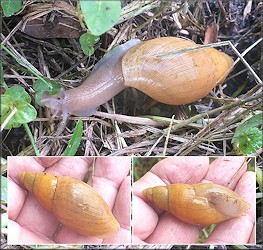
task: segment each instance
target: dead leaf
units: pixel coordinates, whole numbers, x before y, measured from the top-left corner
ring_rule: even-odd
[[[33,37],[41,39],[56,38],[79,38],[82,33],[82,30],[80,25],[78,21],[74,19],[72,19],[68,17],[56,16],[52,21],[46,20],[44,22],[42,18],[40,18],[34,19],[30,21],[27,22],[24,28],[24,30],[20,30],[23,32]]]
[[[219,27],[218,24],[214,23],[213,23],[207,27],[205,33],[204,44],[208,44],[217,42],[217,39]]]

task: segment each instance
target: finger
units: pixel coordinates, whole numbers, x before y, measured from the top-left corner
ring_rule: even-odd
[[[8,177],[13,180],[13,181],[19,185],[24,188],[18,176],[20,172],[27,171],[42,172],[44,171],[44,167],[33,157],[11,156],[12,157],[8,157]]]
[[[83,180],[86,175],[87,175],[89,167],[90,167],[94,159],[94,157],[60,157],[60,160],[55,162],[45,169],[45,173],[46,172],[59,176],[68,176],[79,180]],[[45,163],[47,167],[48,163],[48,159],[52,159],[52,157],[45,157]]]
[[[61,160],[62,157],[60,156],[56,157],[34,157],[35,160],[45,168],[51,167],[52,165]]]
[[[137,245],[146,245],[147,243],[146,242],[142,240],[138,237],[133,234],[132,237],[132,243]],[[138,247],[137,249],[139,249],[139,246]],[[158,247],[160,247],[159,245]]]
[[[255,174],[249,171],[241,177],[236,187],[235,191],[248,201],[251,205],[249,212],[244,216],[239,216],[241,217],[231,219],[218,224],[213,232],[206,241],[206,243],[219,244],[244,244],[248,243],[250,236],[251,238],[251,233],[253,229],[255,216]]]
[[[133,196],[132,203],[133,203],[132,208],[132,220],[133,230],[132,228],[133,236],[134,238],[138,238],[142,240],[146,239],[154,230],[157,224],[159,219],[158,215],[151,206],[148,205],[144,200],[137,196]],[[135,188],[136,184],[134,184]]]
[[[32,234],[42,236],[43,239],[47,238],[52,239],[54,238],[54,235],[60,223],[58,221],[54,215],[49,211],[40,205],[39,203],[31,193],[28,193],[27,197],[22,210],[16,220],[16,221],[21,227],[26,229],[32,232]],[[29,238],[27,242],[27,244],[29,244],[33,243],[34,238]],[[41,242],[43,241],[39,242],[37,243],[43,243]]]
[[[187,183],[191,184],[199,182],[205,175],[208,170],[209,166],[209,158],[200,156],[196,157],[195,156],[191,157],[177,156],[179,157],[169,157],[157,163],[150,171],[159,177],[159,178],[163,180],[166,185],[177,183]]]
[[[14,182],[13,181],[8,179],[8,194],[9,192],[8,199],[8,218],[15,221],[20,213],[23,207],[25,200],[26,200],[27,192]]]
[[[131,181],[130,177],[126,177],[122,183],[117,196],[113,211],[116,218],[120,224],[122,228],[126,229],[126,230],[130,231],[130,216],[131,210],[130,212],[131,194]]]
[[[248,171],[244,173],[237,184],[237,185],[234,191],[240,195],[242,197],[250,204],[250,208],[247,214],[247,219],[249,219],[253,225],[255,221],[256,201],[256,179],[255,172],[249,171]]]
[[[248,243],[251,244],[255,244],[256,242],[256,237],[255,224],[254,224],[252,232],[250,236],[249,241]]]
[[[160,244],[164,243],[169,244],[185,244],[194,243],[197,241],[199,233],[200,228],[197,226],[192,225],[184,222],[178,219],[171,214],[166,212],[160,217],[157,226],[152,234],[146,239],[145,238],[145,242],[149,243]]]
[[[129,244],[131,241],[131,233],[130,222],[131,218],[130,214],[131,214],[130,208],[131,202],[130,203],[131,195],[131,181],[130,177],[126,177],[122,183],[119,190],[113,210],[113,213],[115,217],[120,224],[120,229],[114,236],[110,238],[106,238],[103,242],[103,244],[109,244],[107,243],[116,244]]]
[[[54,244],[54,241],[51,240],[41,235],[37,235],[33,233],[29,230],[22,227],[17,223],[11,220],[9,220],[8,225],[9,232],[13,232],[8,234],[8,245],[15,245],[28,244],[28,240],[29,238],[31,243],[32,241],[32,244],[36,244],[40,243],[45,244]]]
[[[93,236],[84,236],[77,233],[62,225],[60,229],[59,228],[59,232],[54,239],[55,242],[59,244],[74,244],[101,244],[103,240],[97,237]]]
[[[133,215],[132,219],[133,227],[133,238],[143,240],[147,238],[154,230],[158,222],[159,217],[156,211],[148,204],[146,199],[141,192],[152,185],[156,186],[161,185],[165,185],[165,183],[156,175],[149,171],[141,178],[133,184],[133,199],[132,197],[133,205]],[[158,213],[163,213],[160,209]],[[144,222],[142,226],[142,221]]]
[[[225,157],[219,157],[213,161],[210,165],[210,166],[209,170],[204,178],[204,180],[225,186],[231,188],[229,189],[234,189],[238,181],[243,174],[247,169],[247,165],[245,157],[234,157],[229,156]]]
[[[100,193],[100,194],[112,210],[119,189],[121,184],[124,179],[128,174],[130,170],[131,162],[131,157],[101,157],[96,159],[94,171],[93,178],[89,178],[88,183],[90,185]]]

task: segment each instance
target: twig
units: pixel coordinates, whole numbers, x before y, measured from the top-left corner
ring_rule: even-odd
[[[163,155],[167,154],[166,153],[167,148],[170,134],[172,125],[173,123],[174,115],[173,115],[169,126],[168,129],[166,138],[164,146]]]
[[[161,135],[153,145],[149,151],[144,155],[146,156],[150,156],[153,150],[163,138],[164,136],[165,135]]]
[[[225,105],[207,112],[205,113],[199,114],[192,117],[186,120],[185,120],[178,124],[173,125],[171,129],[172,133],[173,132],[181,128],[186,126],[190,123],[193,123],[200,119],[205,118],[203,117],[208,117],[216,113],[221,113],[222,111],[230,109],[235,107],[240,106],[248,102],[258,99],[262,98],[262,93],[251,96],[241,100],[237,100],[237,101],[230,104]],[[148,137],[150,138],[147,139],[153,139],[159,136],[158,134],[154,134]],[[169,129],[164,129],[162,132],[163,134],[167,134],[167,130]]]
[[[121,16],[118,21],[117,24],[119,24],[125,21],[129,20],[134,17],[159,6],[158,1],[154,1],[150,0],[152,1],[134,1],[129,4],[128,5],[123,7],[122,10]]]

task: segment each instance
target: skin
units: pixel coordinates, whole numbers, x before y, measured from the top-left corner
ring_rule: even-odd
[[[18,174],[23,171],[48,172],[57,175],[65,175],[82,180],[93,163],[94,157],[43,157],[39,158],[33,157],[9,157],[8,162],[9,194],[9,219],[8,230],[13,233],[8,235],[8,244],[45,244],[49,243],[80,244],[88,243],[99,244],[110,244],[130,243],[130,177],[128,175],[130,168],[130,157],[101,157],[96,159],[93,178],[88,180],[88,184],[98,191],[112,210],[115,217],[120,224],[120,230],[109,238],[103,240],[95,237],[86,237],[78,234],[63,226],[59,230],[60,224],[54,216],[54,215],[45,209],[37,202],[32,194],[27,192],[19,179]]]
[[[132,239],[134,244],[143,244],[147,243],[152,244],[194,244],[197,240],[202,227],[197,225],[192,225],[181,221],[169,213],[157,208],[150,204],[142,194],[143,189],[159,185],[168,185],[174,183],[187,183],[192,184],[202,182],[209,182],[227,186],[231,182],[230,188],[236,192],[252,205],[246,215],[219,223],[211,235],[206,239],[205,243],[210,244],[255,244],[254,228],[255,224],[255,173],[247,170],[246,162],[244,157],[219,157],[209,165],[209,157],[190,157],[177,157],[165,159],[156,164],[150,171],[137,181],[133,185],[133,237]]]

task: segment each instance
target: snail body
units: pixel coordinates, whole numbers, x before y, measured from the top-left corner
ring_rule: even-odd
[[[99,194],[99,193],[87,184],[83,182],[70,177],[62,176],[55,176],[51,174],[45,173],[21,172],[19,176],[24,185],[29,192],[33,193],[38,202],[45,208],[53,213],[57,217],[58,221],[72,230],[84,236],[95,236],[101,238],[108,237],[117,232],[120,226],[116,219],[114,217],[109,207]]]
[[[196,43],[181,38],[171,37],[163,37],[142,42],[138,39],[133,39],[115,48],[106,55],[100,62],[96,64],[91,74],[79,87],[62,92],[57,95],[52,96],[45,94],[42,101],[46,106],[52,108],[56,113],[62,113],[64,121],[68,114],[80,116],[89,116],[95,113],[99,105],[103,104],[125,88],[129,87],[133,87],[145,93],[154,99],[165,104],[178,105],[190,103],[198,100],[204,97],[218,84],[222,83],[226,77],[234,61],[228,55],[213,48],[199,49],[188,51],[184,49],[198,47]]]
[[[191,224],[202,225],[204,226],[221,222],[233,218],[241,216],[246,214],[250,207],[250,206],[245,200],[232,190],[220,185],[208,183],[193,184],[195,185],[183,184],[173,184],[166,186],[159,186],[143,190],[143,195],[155,205],[163,210],[168,211],[181,220]]]

